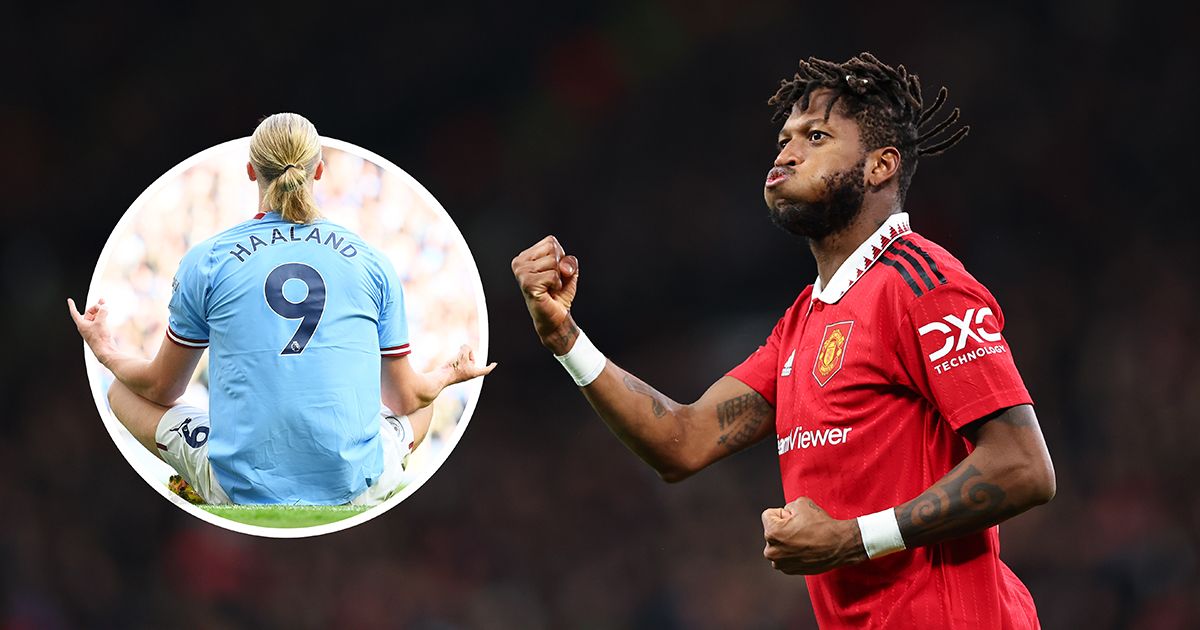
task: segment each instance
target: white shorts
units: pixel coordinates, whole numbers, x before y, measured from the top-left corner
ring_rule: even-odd
[[[210,426],[208,411],[189,405],[178,405],[169,409],[159,421],[156,431],[156,441],[159,454],[165,462],[177,471],[208,504],[217,505],[233,503],[220,485],[208,461],[208,437]],[[380,413],[380,434],[383,448],[384,470],[374,484],[350,501],[352,505],[368,506],[380,503],[394,492],[403,480],[407,457],[411,452],[416,435],[407,417],[395,415],[384,406]]]

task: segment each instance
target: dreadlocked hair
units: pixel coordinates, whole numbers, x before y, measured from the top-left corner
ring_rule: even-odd
[[[787,119],[794,105],[807,111],[812,93],[820,89],[829,89],[833,93],[826,106],[824,115],[827,120],[835,105],[840,102],[848,116],[854,118],[859,126],[863,144],[869,150],[893,145],[900,151],[899,195],[902,202],[920,157],[941,154],[962,140],[968,133],[969,125],[960,126],[947,136],[946,132],[959,121],[960,111],[957,107],[942,121],[931,126],[927,125],[947,101],[948,91],[945,87],[940,88],[934,102],[925,108],[918,76],[907,72],[903,64],[893,68],[883,63],[868,51],[840,64],[812,57],[799,61],[799,70],[792,79],[782,80],[778,91],[767,102],[776,108],[771,121]]]

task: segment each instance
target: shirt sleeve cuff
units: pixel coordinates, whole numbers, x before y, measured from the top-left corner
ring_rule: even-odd
[[[770,387],[770,383],[764,383],[758,379],[754,379],[737,368],[726,373],[726,376],[736,379],[746,385],[760,395],[773,407],[776,403],[773,389]]]
[[[1023,404],[1032,404],[1032,400],[1026,389],[1020,388],[995,392],[967,404],[945,415],[949,423],[956,431],[971,423],[996,411]]]
[[[198,339],[186,337],[178,334],[168,326],[166,333],[168,339],[178,345],[189,348],[207,348],[209,344],[209,339]]]
[[[411,351],[410,344],[406,343],[400,345],[381,348],[380,352],[382,356],[395,357],[400,357],[408,355]]]

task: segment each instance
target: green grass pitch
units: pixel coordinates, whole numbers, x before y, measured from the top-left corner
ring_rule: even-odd
[[[247,505],[223,505],[219,506],[199,505],[202,509],[221,517],[238,522],[251,525],[280,528],[291,528],[315,526],[339,521],[361,513],[371,508],[362,506],[299,506]]]

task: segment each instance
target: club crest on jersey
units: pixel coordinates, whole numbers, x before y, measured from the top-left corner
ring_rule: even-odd
[[[844,321],[827,325],[818,348],[818,352],[812,373],[819,385],[824,387],[843,365],[845,352],[853,325],[854,321]]]

